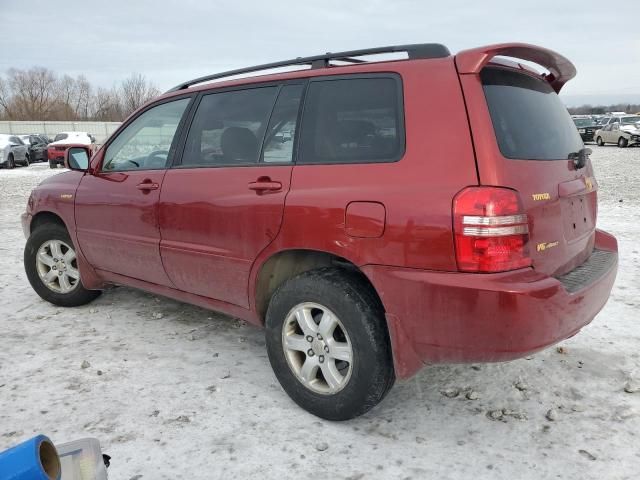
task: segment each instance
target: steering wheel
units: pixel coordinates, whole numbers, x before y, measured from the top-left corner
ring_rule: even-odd
[[[170,151],[165,150],[155,150],[157,151],[153,151],[148,155],[147,160],[151,160],[154,157],[158,157],[162,155],[163,155],[166,157],[164,158],[165,162],[168,156],[169,152]]]

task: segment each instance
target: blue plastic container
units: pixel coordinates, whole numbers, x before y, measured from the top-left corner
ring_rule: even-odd
[[[40,435],[0,453],[0,480],[60,480],[61,474],[61,467],[59,457],[55,447],[51,441],[44,435]]]

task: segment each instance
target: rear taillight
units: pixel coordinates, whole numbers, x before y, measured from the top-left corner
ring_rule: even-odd
[[[501,272],[526,267],[531,265],[528,249],[529,234],[528,217],[524,212],[518,193],[511,189],[495,187],[468,187],[456,195],[453,202],[453,216],[457,264],[460,271],[471,272]]]

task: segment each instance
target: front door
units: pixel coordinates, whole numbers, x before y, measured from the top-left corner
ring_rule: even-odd
[[[142,113],[118,134],[101,152],[101,164],[96,172],[84,176],[76,192],[75,209],[77,236],[81,250],[94,268],[161,285],[172,286],[163,269],[159,251],[160,239],[157,210],[160,191],[166,171],[165,166],[175,150],[174,138],[182,117],[191,99],[183,98],[155,106]]]
[[[161,235],[160,249],[165,270],[176,287],[184,291],[242,306],[248,307],[248,283],[251,267],[257,255],[274,240],[280,228],[285,200],[290,184],[296,124],[303,84],[291,84],[283,86],[268,86],[203,95],[191,125],[180,164],[167,172],[161,191],[159,208]]]

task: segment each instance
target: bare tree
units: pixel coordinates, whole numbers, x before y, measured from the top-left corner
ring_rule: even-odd
[[[103,121],[120,121],[124,118],[121,109],[121,102],[119,98],[118,92],[115,88],[111,89],[107,89],[99,87],[96,91],[91,100],[90,110],[91,112],[90,117],[96,120]]]
[[[122,110],[125,117],[153,98],[160,94],[159,89],[153,84],[147,81],[144,75],[135,73],[123,81],[120,88],[120,92],[122,105]]]
[[[81,75],[75,78],[68,75],[58,77],[54,72],[42,67],[35,67],[28,70],[10,69],[5,77],[0,75],[0,117],[12,120],[82,120],[95,119],[105,121],[121,121],[132,112],[160,93],[157,87],[140,74],[133,74],[118,86],[110,89],[101,88],[94,90],[87,78]]]
[[[49,119],[53,111],[58,100],[59,91],[56,87],[57,79],[53,72],[43,67],[35,67],[28,70],[9,69],[8,74],[8,84],[12,95],[10,100],[12,115],[16,120]]]

